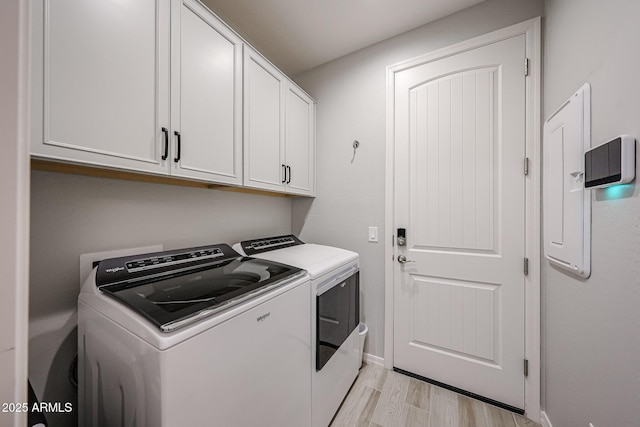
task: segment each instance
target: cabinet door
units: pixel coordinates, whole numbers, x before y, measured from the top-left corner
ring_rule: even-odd
[[[288,167],[287,186],[287,192],[302,195],[314,195],[315,185],[315,104],[311,98],[292,84],[287,83],[286,97],[285,140],[286,147],[285,156],[285,162]]]
[[[162,127],[169,128],[169,0],[106,1],[41,0],[32,2],[33,104],[32,152],[33,156],[149,172],[168,173],[168,162],[162,160],[165,146]]]
[[[171,175],[223,183],[241,185],[242,178],[242,42],[233,32],[200,3],[194,0],[174,0],[172,12],[172,142],[173,151]],[[180,146],[178,147],[177,131],[180,135]]]
[[[244,171],[244,186],[275,191],[284,191],[284,159],[282,155],[284,146],[283,116],[284,102],[284,88],[285,76],[276,69],[253,50],[245,45],[244,64]]]

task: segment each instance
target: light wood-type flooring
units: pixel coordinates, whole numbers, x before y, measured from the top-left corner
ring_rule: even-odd
[[[353,385],[329,427],[389,427],[393,426],[406,427],[539,427],[539,425],[519,415],[407,376],[391,371],[387,371],[383,367],[373,364],[364,364]]]

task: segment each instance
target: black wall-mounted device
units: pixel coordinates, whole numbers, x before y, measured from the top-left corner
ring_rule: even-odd
[[[617,184],[622,184],[627,183],[633,180],[635,176],[635,138],[625,135],[619,137],[588,150],[585,154],[585,188],[601,188]]]

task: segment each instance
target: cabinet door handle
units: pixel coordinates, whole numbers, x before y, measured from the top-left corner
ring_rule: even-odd
[[[179,162],[181,157],[181,136],[180,132],[176,131],[174,131],[174,133],[177,138],[177,148],[176,157],[174,158],[174,162]]]
[[[166,127],[162,127],[162,131],[164,134],[164,153],[161,158],[163,159],[161,160],[166,160],[168,156],[169,140],[169,132],[167,128]]]
[[[292,175],[291,171],[291,167],[289,166],[287,166],[288,172],[288,178],[287,183],[288,185],[291,181],[291,177]]]
[[[283,178],[281,182],[284,183],[287,181],[287,166],[284,164],[282,164],[283,172]]]

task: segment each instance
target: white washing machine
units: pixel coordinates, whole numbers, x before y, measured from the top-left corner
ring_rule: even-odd
[[[237,252],[256,258],[265,259],[291,265],[306,270],[311,280],[310,298],[311,302],[311,373],[312,427],[327,427],[334,416],[356,377],[361,366],[358,331],[359,317],[359,255],[354,252],[334,247],[312,244],[305,244],[293,235],[288,235],[244,241],[233,246]]]
[[[311,422],[311,377],[307,360],[311,357],[310,327],[309,278],[303,270],[271,261],[242,257],[225,244],[103,260],[91,273],[79,294],[79,426],[158,427],[194,426],[308,426]]]

